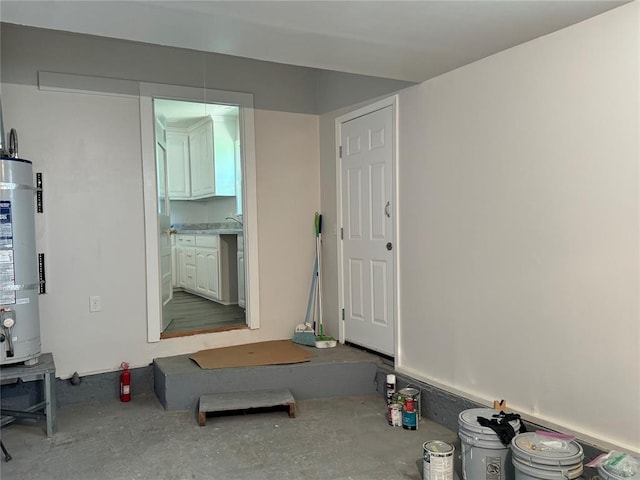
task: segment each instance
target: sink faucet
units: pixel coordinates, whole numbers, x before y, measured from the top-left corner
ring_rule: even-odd
[[[242,221],[237,218],[229,216],[224,219],[228,220],[232,220],[236,222],[241,226],[243,226],[243,225]]]

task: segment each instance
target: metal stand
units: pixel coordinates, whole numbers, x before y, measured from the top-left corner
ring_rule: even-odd
[[[11,460],[12,458],[11,456],[6,449],[3,442],[0,439],[0,447],[4,456],[5,462],[7,462]]]
[[[11,365],[0,367],[0,380],[4,381],[9,380],[34,381],[38,380],[42,381],[44,401],[38,403],[29,407],[22,411],[2,408],[0,408],[0,427],[10,424],[21,418],[40,420],[43,419],[46,421],[46,433],[49,438],[55,433],[56,425],[56,406],[55,383],[55,365],[52,353],[42,353],[38,359],[38,363],[32,366],[22,365]],[[8,461],[11,457],[6,451],[4,445],[2,445],[2,451]]]

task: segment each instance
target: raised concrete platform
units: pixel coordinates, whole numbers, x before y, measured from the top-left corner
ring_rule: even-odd
[[[153,362],[154,392],[166,410],[195,410],[201,395],[275,389],[288,389],[297,400],[370,395],[375,394],[377,390],[376,374],[381,360],[377,356],[343,345],[328,349],[318,349],[301,345],[299,346],[316,354],[309,362],[293,364],[203,370],[187,355],[158,358]]]

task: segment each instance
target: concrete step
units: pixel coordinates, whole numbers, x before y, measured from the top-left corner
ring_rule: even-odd
[[[380,361],[379,357],[342,344],[334,348],[320,349],[299,345],[299,346],[316,354],[309,362],[281,365],[212,369],[202,369],[186,355],[157,358],[153,364],[154,392],[166,410],[195,410],[201,395],[261,390],[288,389],[297,400],[368,395],[375,394],[377,385],[376,375]]]

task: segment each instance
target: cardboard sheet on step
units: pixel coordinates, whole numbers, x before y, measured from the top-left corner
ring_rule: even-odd
[[[243,345],[202,350],[190,356],[202,369],[209,369],[269,365],[300,363],[309,361],[315,354],[296,345],[290,340],[280,340],[255,343]]]

